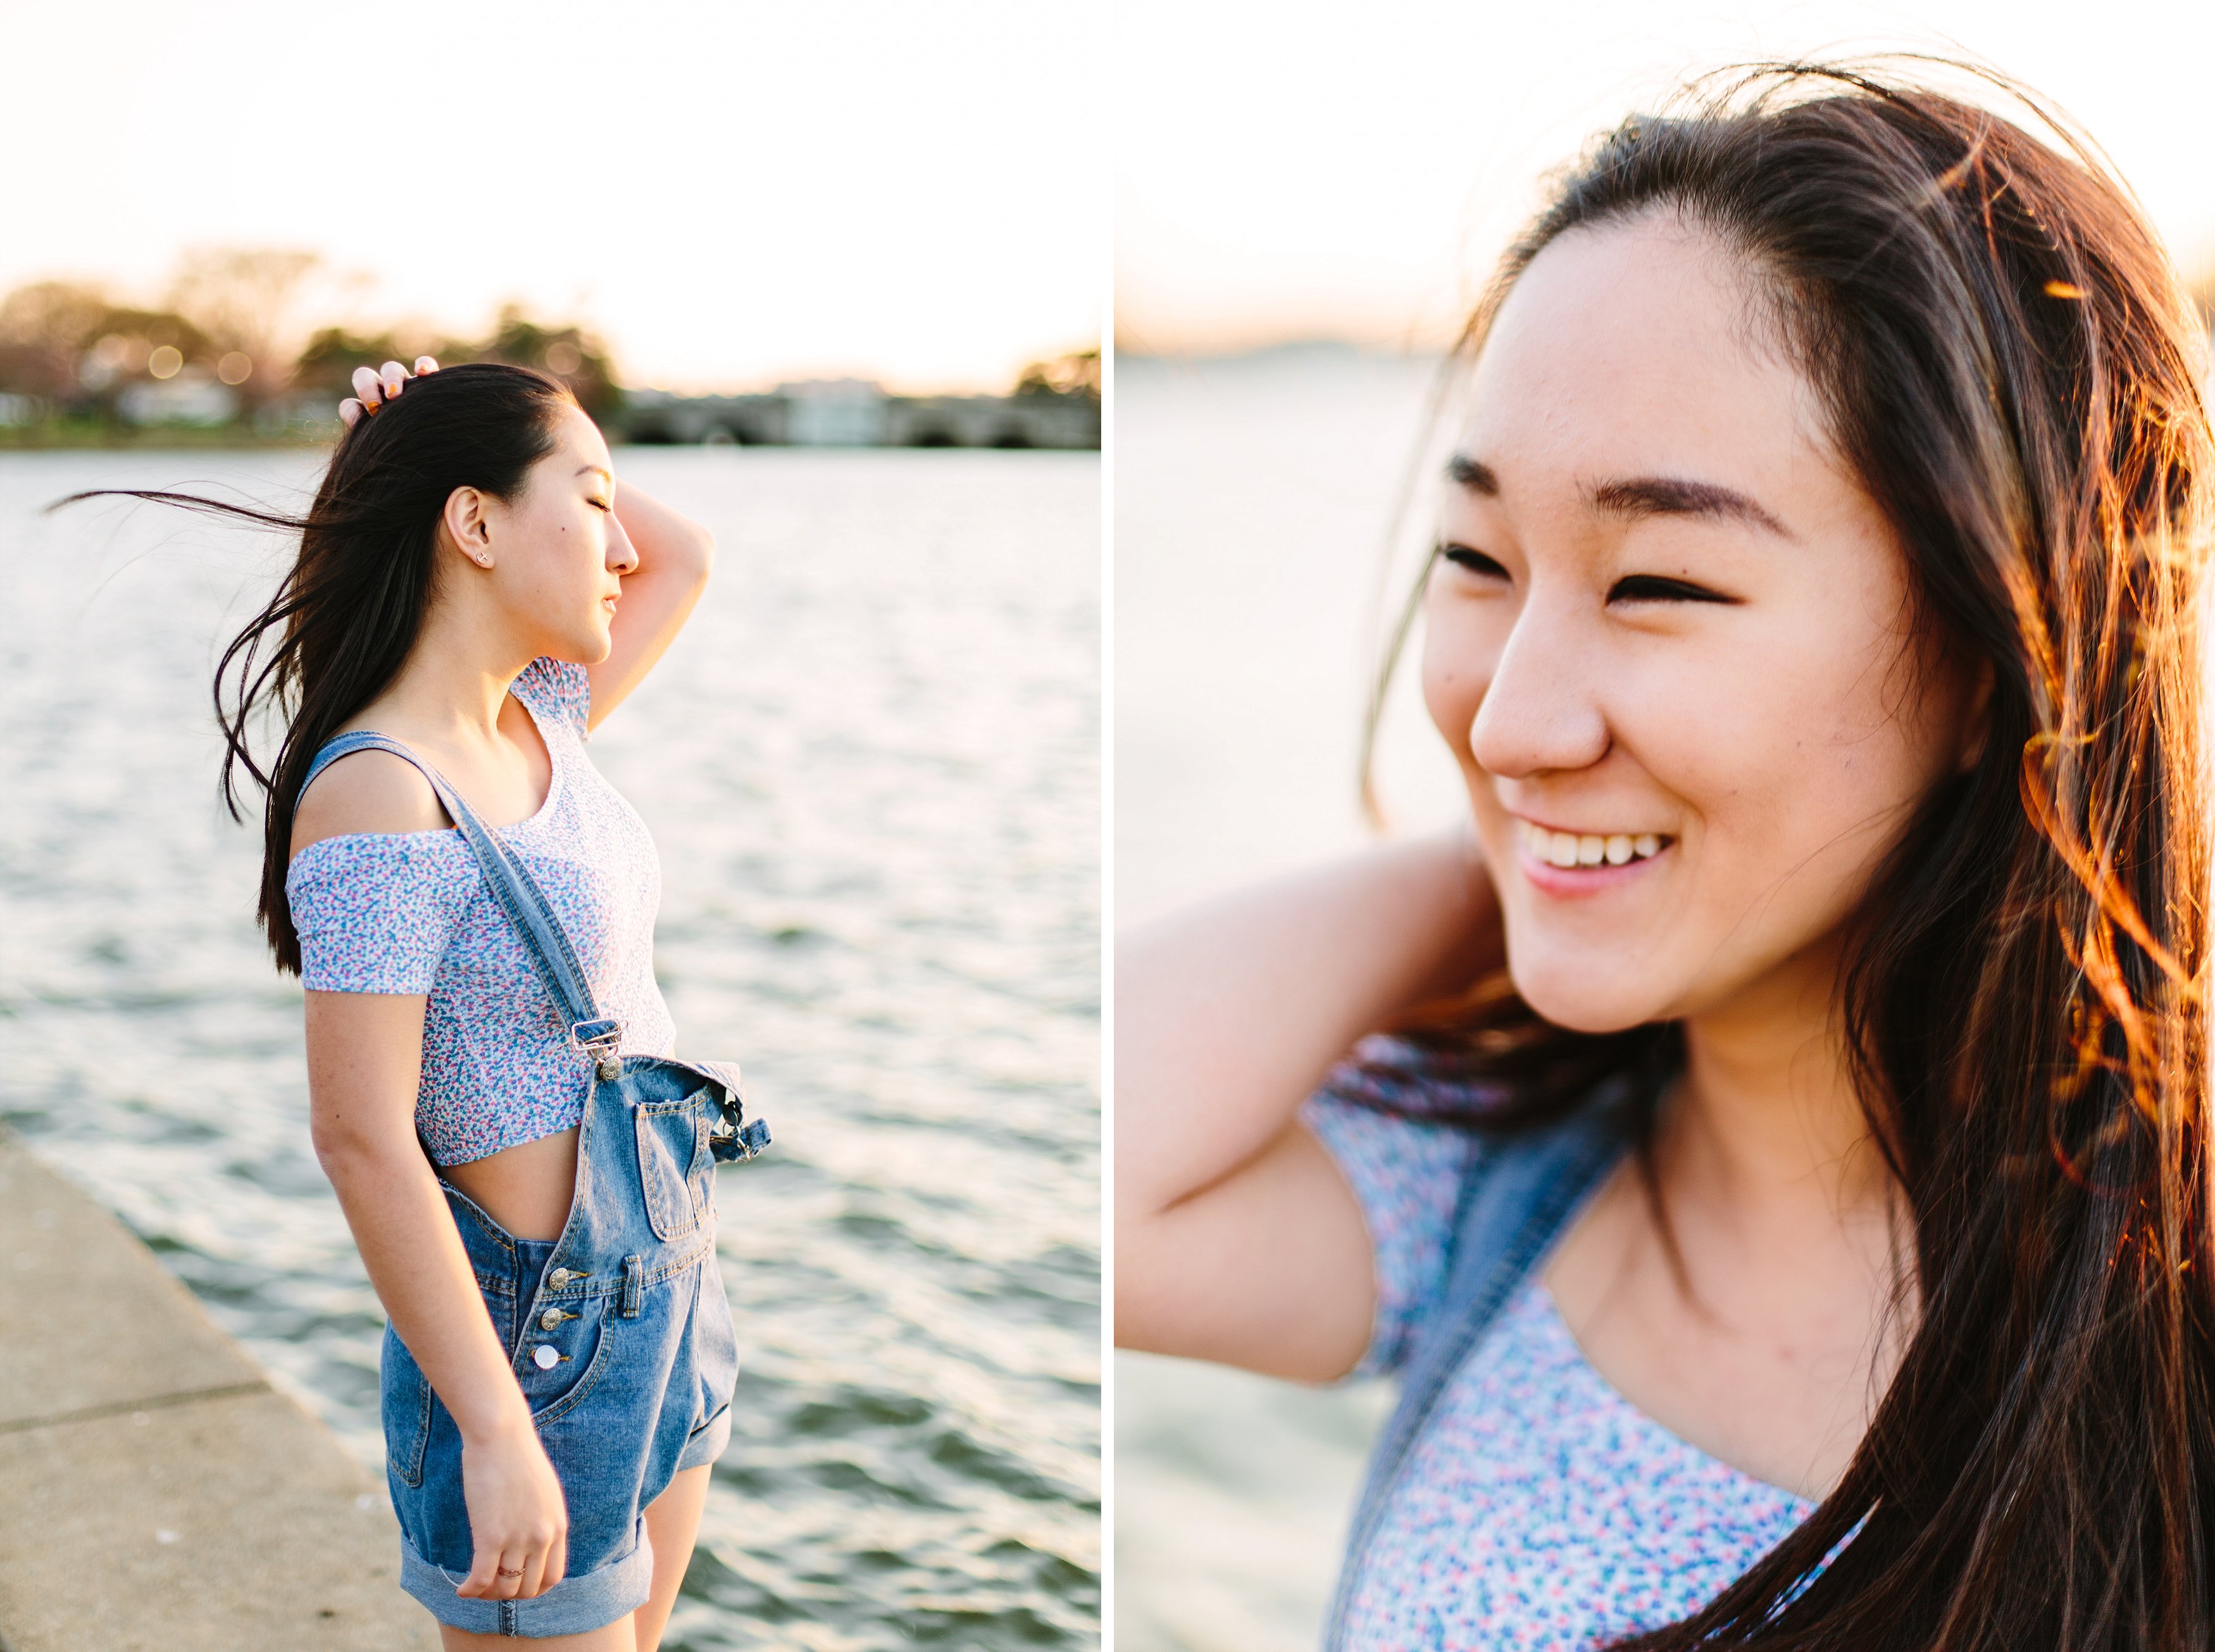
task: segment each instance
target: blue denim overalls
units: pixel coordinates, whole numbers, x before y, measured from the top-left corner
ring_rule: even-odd
[[[488,1311],[565,1495],[569,1519],[567,1575],[553,1589],[527,1600],[463,1600],[454,1593],[473,1561],[457,1424],[389,1323],[381,1354],[381,1392],[389,1484],[403,1537],[402,1585],[444,1623],[476,1632],[538,1637],[587,1631],[618,1619],[647,1600],[653,1563],[641,1513],[681,1470],[715,1461],[727,1440],[738,1358],[732,1318],[715,1259],[715,1167],[718,1160],[752,1158],[770,1140],[763,1121],[745,1122],[734,1066],[618,1053],[622,1026],[598,1014],[588,985],[555,914],[523,867],[438,772],[397,742],[371,732],[339,735],[320,750],[302,789],[336,758],[371,747],[399,756],[424,773],[476,857],[485,887],[522,935],[594,1081],[579,1129],[574,1200],[561,1233],[551,1243],[517,1239],[457,1189],[440,1182]]]

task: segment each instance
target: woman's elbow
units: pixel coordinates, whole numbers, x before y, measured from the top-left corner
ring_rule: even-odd
[[[713,532],[699,524],[690,524],[686,538],[688,545],[688,562],[692,572],[696,587],[704,586],[712,574],[716,552],[716,544]]]
[[[310,1138],[314,1153],[327,1179],[335,1188],[383,1173],[420,1158],[420,1148],[412,1137],[402,1143],[391,1130],[367,1128],[344,1115],[334,1116],[319,1111],[310,1118]]]
[[[1177,1298],[1212,1271],[1209,1256],[1187,1253],[1180,1257],[1174,1240],[1165,1245],[1158,1222],[1118,1210],[1114,1245],[1114,1269],[1112,1312],[1115,1346],[1154,1352],[1178,1352],[1170,1326]]]
[[[641,545],[647,564],[661,578],[685,581],[696,588],[706,583],[713,569],[717,543],[712,531],[702,524],[671,512],[658,526],[650,544]]]

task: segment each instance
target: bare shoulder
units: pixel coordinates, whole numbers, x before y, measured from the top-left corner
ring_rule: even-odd
[[[452,825],[429,783],[415,767],[390,752],[371,749],[353,752],[335,760],[305,789],[294,818],[290,849],[292,856],[322,838],[350,834],[396,834],[442,830]]]

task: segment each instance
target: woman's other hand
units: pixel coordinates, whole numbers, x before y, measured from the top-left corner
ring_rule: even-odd
[[[414,1133],[414,1107],[421,1066],[424,995],[309,990],[304,995],[312,1137],[392,1326],[453,1418],[463,1441],[463,1490],[473,1535],[472,1569],[460,1592],[473,1598],[527,1598],[557,1582],[566,1569],[566,1510],[561,1487],[532,1428],[529,1408],[490,1317],[445,1197]],[[303,801],[302,831],[310,840],[327,828],[408,830],[410,806],[404,793],[379,803],[360,795],[364,780],[373,795],[380,776],[357,768],[352,790],[320,780]],[[339,760],[333,771],[359,764],[365,753]]]
[[[351,379],[357,396],[347,398],[340,403],[339,415],[345,426],[351,429],[366,414],[375,414],[384,402],[400,395],[412,375],[399,361],[387,361],[381,369],[357,367]],[[438,371],[438,362],[429,355],[417,357],[412,377],[420,377]]]
[[[463,1492],[473,1540],[473,1560],[468,1578],[456,1588],[463,1598],[501,1600],[534,1598],[558,1584],[566,1574],[567,1507],[559,1481],[527,1416],[476,1438],[464,1434],[462,1459]]]

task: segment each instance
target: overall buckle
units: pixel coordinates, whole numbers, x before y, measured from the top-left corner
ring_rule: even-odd
[[[721,1162],[746,1161],[757,1157],[771,1141],[765,1121],[745,1121],[739,1067],[734,1063],[696,1058],[690,1064],[696,1070],[716,1081],[724,1092],[717,1118],[709,1129],[709,1137],[713,1158]]]
[[[607,1081],[621,1078],[621,1047],[623,1023],[615,1018],[604,1017],[575,1023],[569,1030],[573,1045],[593,1064],[598,1079]]]

